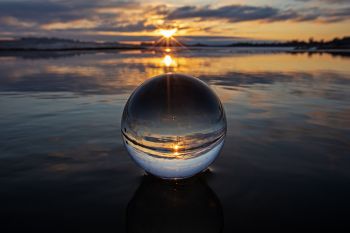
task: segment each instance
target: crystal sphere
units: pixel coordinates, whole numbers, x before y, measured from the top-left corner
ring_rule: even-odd
[[[215,159],[218,155],[224,143],[224,139],[226,134],[226,119],[223,107],[219,99],[213,91],[202,81],[194,77],[181,74],[171,73],[157,76],[146,81],[137,88],[130,96],[124,108],[121,125],[122,134],[125,147],[135,162],[147,172],[159,177],[167,179],[178,178],[185,178],[190,177],[206,169]]]

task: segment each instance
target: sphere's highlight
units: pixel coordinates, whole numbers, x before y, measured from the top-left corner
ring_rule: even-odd
[[[203,82],[196,78],[186,75],[170,73],[158,76],[146,81],[134,91],[128,100],[125,106],[122,119],[121,127],[124,143],[129,153],[136,163],[149,173],[162,178],[186,178],[194,175],[206,169],[215,159],[218,155],[223,145],[226,132],[226,119],[223,107],[219,99],[213,91]]]

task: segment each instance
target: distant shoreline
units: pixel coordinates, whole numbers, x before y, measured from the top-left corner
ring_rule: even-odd
[[[22,52],[20,51],[27,52],[39,52],[43,51],[43,52],[47,51],[48,52],[53,51],[51,52],[58,51],[90,51],[109,50],[140,50],[147,49],[144,47],[133,47],[129,46],[131,47],[107,47],[89,48],[90,47],[84,48],[42,48],[44,49],[38,48],[0,48],[0,51],[7,51],[7,52],[11,51]]]
[[[266,49],[267,52],[270,48],[272,52],[277,50],[274,49],[281,49],[280,52],[304,53],[335,53],[339,52],[350,53],[350,49],[319,49],[295,48],[283,46],[270,46],[272,47],[264,46],[189,46],[184,48],[180,47],[172,47],[176,50],[186,49],[187,50],[204,50],[206,49],[211,50],[215,48],[220,49],[241,49],[248,48],[253,51],[256,49]],[[88,48],[90,47],[82,48],[0,48],[0,52],[58,52],[63,51],[61,52],[68,51],[104,51],[109,50],[107,51],[117,50],[115,51],[121,50],[125,51],[126,50],[152,50],[152,51],[156,50],[161,51],[165,49],[165,47],[153,47],[133,46],[127,47],[108,47]]]
[[[16,40],[10,40],[0,41],[0,51],[35,51],[33,52],[42,51],[88,51],[111,50],[164,50],[164,48],[169,48],[177,50],[182,48],[182,46],[171,44],[167,46],[167,44],[156,44],[152,41],[148,42],[144,42],[138,45],[115,42],[83,42],[74,40],[53,38],[42,38],[29,37],[25,38],[21,38]],[[270,49],[282,49],[286,51],[297,52],[350,52],[350,37],[345,37],[341,39],[336,38],[330,41],[319,41],[309,40],[308,42],[295,40],[286,42],[255,43],[251,42],[242,42],[223,45],[210,45],[201,43],[193,44],[183,44],[184,48],[191,50],[210,48],[216,48],[220,49],[227,48],[233,49],[231,48]]]

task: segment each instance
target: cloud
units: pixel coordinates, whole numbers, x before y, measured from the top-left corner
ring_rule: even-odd
[[[98,24],[94,21],[85,19],[78,19],[80,20],[75,20],[68,22],[55,22],[42,25],[41,28],[45,30],[57,30],[76,29],[87,29],[96,28]]]
[[[256,21],[266,22],[287,21],[303,22],[304,21],[317,21],[327,23],[349,20],[350,14],[350,8],[330,10],[325,10],[318,8],[312,8],[299,10],[293,9],[282,10],[277,8],[265,6],[261,7],[259,6],[237,5],[231,5],[227,6],[223,6],[218,8],[213,8],[209,6],[204,7],[184,6],[176,9],[167,15],[167,20],[174,20],[196,18],[202,20],[202,21],[211,19],[224,20],[233,23],[239,22]]]
[[[209,7],[205,7],[199,8],[201,7],[187,6],[181,7],[175,10],[168,15],[166,19],[175,19],[196,18],[200,18],[203,20],[211,18],[218,19],[226,19],[231,22],[251,21],[254,20],[270,19],[276,16],[278,16],[279,12],[276,8],[268,7],[245,6],[241,5],[232,5],[230,6],[225,6],[218,8],[214,9]]]
[[[311,1],[318,2],[322,2],[330,4],[349,4],[349,0],[297,0],[295,1],[308,2],[313,2]]]
[[[98,34],[102,32],[120,33],[131,32],[151,32],[157,29],[157,25],[164,22],[171,24],[175,23],[188,32],[204,32],[210,34],[215,34],[216,27],[220,32],[220,27],[225,26],[231,27],[235,23],[256,21],[261,23],[282,22],[286,21],[297,22],[305,22],[334,23],[349,20],[350,16],[350,7],[334,8],[326,8],[304,7],[300,9],[294,8],[283,9],[273,6],[233,5],[227,5],[219,7],[215,7],[210,5],[204,6],[179,6],[166,4],[138,2],[134,1],[106,0],[92,1],[94,0],[77,0],[73,1],[63,0],[53,0],[49,1],[41,0],[29,0],[4,1],[0,0],[0,31],[5,35],[24,35],[28,34],[35,35],[45,35],[50,32],[56,32],[61,34],[81,32]],[[320,0],[318,1],[338,2],[342,2],[342,0]],[[296,0],[299,1],[314,1],[312,0]],[[224,23],[218,27],[216,26],[221,23]]]
[[[35,1],[27,1],[24,0],[20,1],[0,1],[0,16],[9,16],[14,17],[20,20],[30,20],[35,21],[39,23],[64,22],[75,20],[85,19],[95,17],[106,17],[106,15],[102,13],[100,14],[96,13],[96,9],[107,9],[113,7],[113,9],[120,9],[124,10],[139,6],[140,5],[132,2],[124,2],[103,0],[95,1],[86,0],[86,1],[79,0],[73,1],[58,0],[54,1],[45,1],[41,0]]]
[[[32,22],[18,20],[17,18],[10,16],[3,16],[5,17],[0,17],[0,24],[6,25],[10,27],[18,27],[27,28],[32,27],[36,24]]]
[[[67,1],[63,0],[49,1],[44,1],[40,0],[31,2],[22,0],[23,1],[0,1],[0,30],[13,32],[20,31],[20,28],[24,29],[36,26],[33,30],[40,31],[72,31],[88,29],[98,31],[111,30],[109,31],[132,32],[136,32],[154,30],[156,27],[143,18],[143,13],[146,9],[154,14],[164,14],[165,5],[159,5],[149,8],[141,7],[140,3],[130,1],[126,2],[122,1],[104,0],[97,1],[87,0]],[[141,19],[136,16],[135,9],[141,15]],[[133,13],[136,17],[132,15]]]
[[[67,20],[77,18],[73,16],[76,14],[73,12],[71,7],[61,4],[53,2],[40,2],[36,1],[32,2],[30,1],[14,1],[4,2],[0,1],[0,16],[10,16],[15,18],[19,20],[29,20],[39,22],[47,22],[53,19],[58,19]]]
[[[146,20],[139,20],[141,21],[126,23],[120,23],[122,24],[116,23],[112,25],[105,26],[101,26],[97,28],[100,31],[119,32],[132,32],[149,31],[153,31],[158,28],[155,25],[151,24],[147,24]]]

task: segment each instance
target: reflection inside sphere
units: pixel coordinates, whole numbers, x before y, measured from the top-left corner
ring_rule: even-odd
[[[207,233],[222,232],[223,226],[223,211],[219,200],[215,194],[206,183],[203,177],[200,178],[196,177],[189,180],[176,181],[162,180],[150,175],[144,176],[141,184],[135,193],[127,208],[127,232],[133,233],[136,232],[177,232],[189,233],[198,232]]]
[[[219,99],[213,91],[203,82],[196,78],[180,74],[171,74],[171,73],[152,78],[136,89],[130,97],[124,109],[122,120],[122,133],[125,145],[129,153],[136,163],[150,173],[163,178],[184,178],[192,176],[206,169],[215,159],[219,153],[223,145],[226,132],[226,120],[224,110]]]

